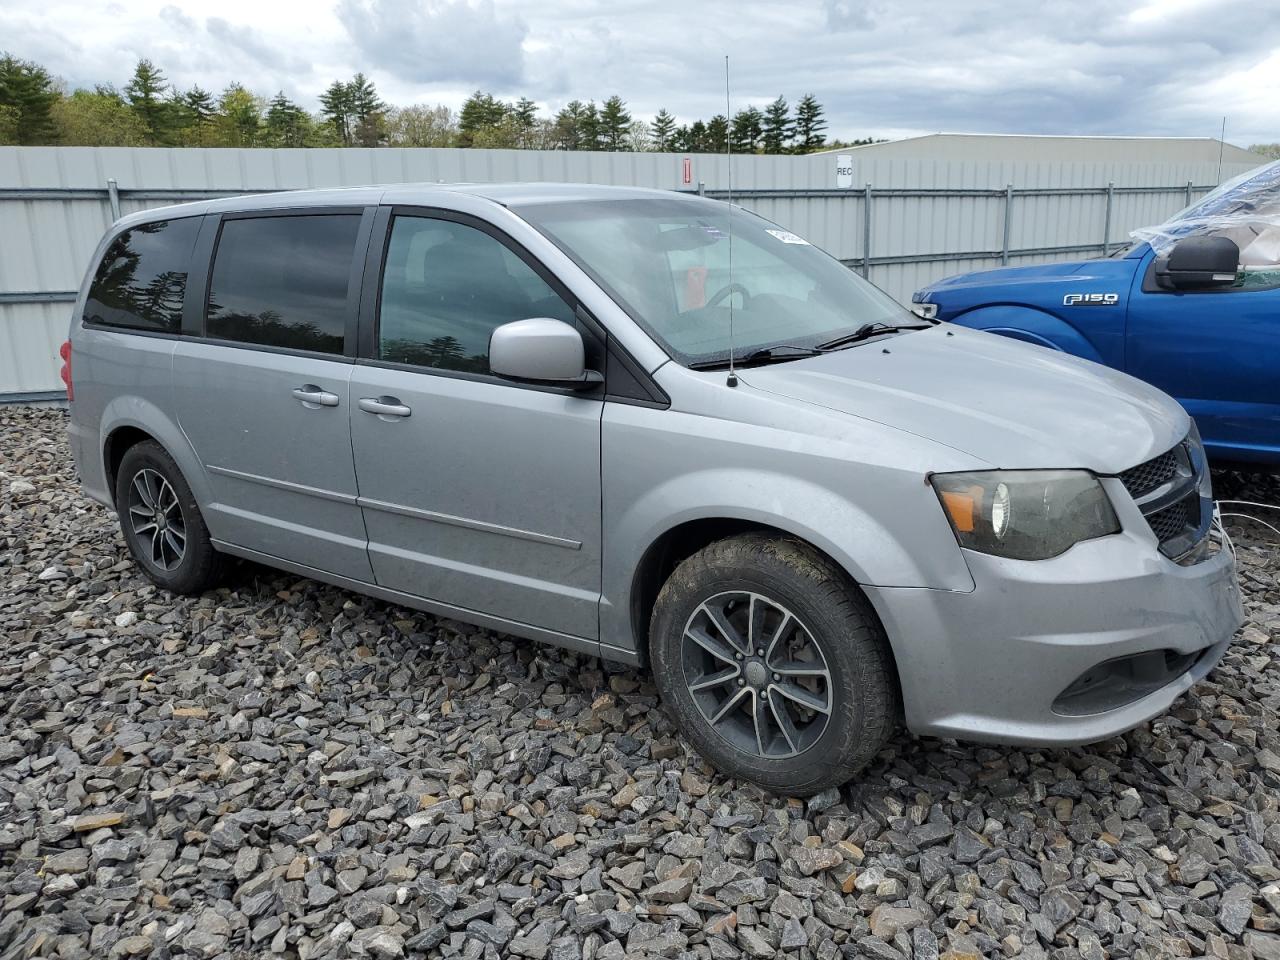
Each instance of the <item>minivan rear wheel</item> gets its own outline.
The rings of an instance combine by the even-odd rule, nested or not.
[[[696,750],[723,773],[789,795],[808,795],[846,782],[878,753],[890,735],[897,715],[897,685],[884,632],[865,598],[834,563],[807,545],[788,538],[752,533],[717,541],[680,563],[660,591],[651,620],[650,647],[655,680],[669,713]]]
[[[133,558],[149,579],[161,587],[180,594],[198,594],[216,584],[223,570],[223,557],[213,548],[208,532],[190,489],[177,465],[163,447],[153,441],[143,441],[129,448],[122,458],[116,475],[115,500],[123,534]]]

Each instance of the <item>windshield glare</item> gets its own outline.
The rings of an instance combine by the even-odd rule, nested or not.
[[[560,247],[601,286],[680,363],[704,363],[729,357],[730,307],[733,311],[734,351],[737,356],[780,344],[808,347],[839,337],[867,323],[896,323],[911,320],[900,305],[839,262],[801,238],[749,212],[715,201],[675,197],[531,204],[515,211]],[[732,280],[730,276],[729,216],[732,220]]]

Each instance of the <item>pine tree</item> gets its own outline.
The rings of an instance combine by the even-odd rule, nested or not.
[[[353,121],[352,128],[352,139],[361,146],[372,147],[380,145],[385,138],[385,130],[384,117],[387,106],[379,97],[374,84],[362,73],[357,73],[348,84],[348,90]]]
[[[822,147],[824,143],[823,132],[827,125],[823,117],[824,109],[812,94],[807,94],[797,103],[795,122],[795,152],[800,153],[807,153]]]
[[[763,115],[758,108],[751,106],[740,111],[735,115],[731,130],[732,148],[735,153],[756,153],[759,149],[763,126]]]
[[[21,145],[38,145],[52,142],[57,137],[52,115],[52,107],[61,98],[45,68],[33,62],[20,60],[6,53],[0,56],[0,111],[9,118],[7,136],[0,138],[0,142],[11,142]]]
[[[522,127],[531,131],[537,121],[537,104],[526,97],[522,97],[512,108],[512,113]]]
[[[264,132],[267,144],[277,147],[301,147],[305,145],[309,118],[300,106],[290,100],[281,91],[271,100],[265,119]]]
[[[578,149],[589,150],[597,150],[601,148],[602,137],[599,113],[594,101],[590,101],[583,109],[579,125],[580,136]]]
[[[664,108],[659,110],[650,126],[650,134],[654,151],[667,151],[675,148],[674,137],[676,130],[675,119]]]
[[[724,115],[717,114],[708,122],[706,136],[707,142],[706,149],[712,152],[722,153],[726,150],[728,135],[728,123]]]
[[[780,96],[765,109],[762,133],[762,143],[764,154],[779,154],[785,152],[788,145],[794,134],[794,127],[790,118],[788,105],[784,97]]]
[[[335,80],[320,97],[321,113],[325,122],[331,125],[342,146],[349,146],[353,143],[354,111],[352,92],[347,83]]]
[[[558,112],[554,120],[555,132],[555,139],[559,148],[569,150],[581,149],[582,133],[581,125],[585,110],[585,106],[580,100],[573,100]]]
[[[498,126],[507,115],[508,109],[506,105],[487,93],[477,90],[464,103],[459,115],[458,125],[459,131],[459,146],[468,147],[477,145],[477,139],[484,139],[485,133]]]
[[[708,146],[707,125],[701,120],[697,120],[689,126],[686,138],[687,144],[686,149],[692,152],[708,152]]]
[[[184,112],[188,128],[188,140],[198,146],[210,146],[213,141],[216,106],[210,93],[195,85],[183,95]]]
[[[164,97],[167,81],[163,73],[146,58],[139,60],[132,77],[124,90],[125,100],[141,121],[151,145],[158,145],[167,141],[172,130],[170,105]]]
[[[625,103],[618,95],[613,95],[605,101],[599,116],[599,130],[601,145],[607,149],[617,151],[629,149],[627,137],[632,118],[626,108]]]

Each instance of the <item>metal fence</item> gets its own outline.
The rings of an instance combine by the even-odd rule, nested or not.
[[[0,148],[0,399],[39,398],[58,394],[56,351],[68,328],[67,311],[96,242],[114,219],[137,210],[198,199],[310,187],[421,181],[570,181],[655,187],[719,198],[726,196],[728,164],[724,156],[460,150],[234,150],[91,148]],[[905,302],[922,285],[947,274],[1005,264],[1104,255],[1126,240],[1129,230],[1158,222],[1212,188],[1219,175],[1215,165],[1202,163],[1060,164],[854,160],[855,186],[835,186],[836,157],[734,157],[733,200],[806,237]],[[1247,167],[1227,165],[1220,176],[1233,176]]]

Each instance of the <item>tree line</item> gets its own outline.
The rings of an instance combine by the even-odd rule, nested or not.
[[[70,91],[40,64],[5,53],[0,56],[0,144],[110,146],[295,147],[442,147],[635,151],[724,152],[729,145],[737,153],[796,154],[873,142],[828,140],[824,108],[812,94],[803,95],[793,107],[781,95],[763,109],[751,105],[734,113],[681,124],[664,108],[649,120],[635,117],[617,94],[600,101],[575,99],[553,114],[543,114],[527,96],[510,103],[478,90],[456,111],[439,104],[390,105],[382,100],[372,80],[362,74],[330,84],[319,99],[320,109],[312,113],[281,92],[268,99],[233,81],[217,94],[197,86],[179,90],[151,60],[141,59],[122,89],[108,83]]]

